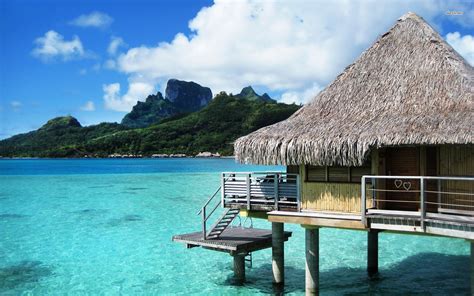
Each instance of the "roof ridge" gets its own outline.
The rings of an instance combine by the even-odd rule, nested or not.
[[[419,19],[423,20],[423,18],[414,12],[410,11],[406,13],[399,18],[398,21],[403,21],[407,19],[414,19],[421,20]]]
[[[403,15],[385,32],[379,35],[375,41],[368,47],[351,63],[346,66],[341,73],[338,74],[335,79],[324,88],[320,93],[324,92],[327,89],[333,84],[338,83],[338,80],[348,73],[352,67],[358,64],[364,57],[367,54],[382,42],[387,37],[394,32],[396,28],[408,20],[411,20],[422,26],[429,31],[424,30],[423,36],[428,41],[436,44],[437,47],[442,51],[441,55],[448,59],[454,71],[463,76],[471,78],[473,74],[468,72],[474,68],[467,62],[465,58],[460,55],[429,23],[416,13],[412,12],[408,12]],[[308,104],[314,103],[314,98]],[[431,34],[425,34],[429,32]],[[455,64],[457,61],[458,65]]]

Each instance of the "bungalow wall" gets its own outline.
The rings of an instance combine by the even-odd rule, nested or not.
[[[376,150],[372,152],[372,173],[380,175],[410,175],[415,176],[419,175],[428,176],[474,176],[474,145],[440,145],[438,146],[418,146],[385,148]],[[426,198],[429,203],[426,208],[430,212],[440,212],[447,209],[464,210],[474,211],[474,199],[472,196],[449,194],[439,194],[435,193],[438,189],[438,181],[434,180],[428,180],[425,184],[425,188],[433,193],[426,193]],[[418,193],[409,193],[379,192],[377,195],[377,208],[382,209],[418,211],[420,207],[419,202],[420,198]],[[440,181],[441,191],[447,192],[474,193],[474,182],[460,181]],[[392,181],[379,180],[377,186],[380,189],[395,189]],[[412,179],[412,189],[419,189],[419,181]],[[387,200],[402,200],[406,202],[388,202]],[[440,200],[444,205],[440,206],[437,204]],[[405,203],[411,200],[415,203]]]
[[[350,213],[360,213],[361,207],[361,187],[360,183],[342,182],[329,182],[309,181],[307,176],[308,168],[302,165],[303,166],[299,166],[299,173],[301,177],[301,191],[302,209],[310,211],[324,211]],[[371,196],[367,196],[367,204],[369,207],[372,203]]]
[[[406,170],[407,164],[410,169],[406,174],[402,171],[401,175],[450,176],[474,176],[474,145],[444,145],[440,146],[424,146],[400,148],[391,148],[375,150],[371,153],[371,163],[370,170],[360,171],[351,179],[350,173],[347,181],[332,182],[327,179],[328,169],[338,170],[342,172],[350,168],[326,167],[326,180],[312,181],[308,177],[308,167],[303,165],[299,166],[288,166],[288,172],[299,173],[301,178],[301,197],[303,210],[339,212],[350,213],[360,213],[361,204],[360,193],[361,195],[360,174],[384,175],[391,174],[390,170],[394,165],[393,161],[394,156],[403,161],[396,164],[407,162],[401,168]],[[474,197],[463,195],[441,194],[441,202],[447,204],[458,204],[454,206],[442,205],[443,209],[467,210],[474,211]],[[474,193],[474,182],[441,181],[442,191],[468,193]],[[377,195],[377,208],[383,209],[388,208],[400,208],[400,210],[418,210],[419,204],[413,205],[413,209],[405,209],[407,203],[387,203],[382,200],[393,198],[380,191]],[[429,193],[426,198],[431,202],[437,202],[439,196],[434,193]],[[429,181],[426,185],[428,190],[437,190],[436,181]],[[367,191],[367,208],[372,207],[372,195]],[[432,212],[438,212],[438,205],[430,204],[427,209]],[[379,179],[377,186],[382,189],[389,185],[384,181]],[[419,200],[419,196],[415,195],[413,199]],[[412,198],[410,195],[403,198]],[[367,184],[367,189],[372,185]],[[362,168],[353,168],[357,170]]]
[[[474,176],[474,145],[446,145],[439,148],[439,174],[442,176]],[[474,211],[474,196],[465,195],[441,194],[441,201],[444,205],[439,209],[440,211],[451,212],[448,210],[470,211]],[[441,182],[442,191],[449,192],[470,193],[474,193],[474,182],[448,181]],[[453,206],[454,203],[457,206]]]
[[[440,175],[445,176],[474,176],[474,145],[445,145],[439,147],[439,161]]]

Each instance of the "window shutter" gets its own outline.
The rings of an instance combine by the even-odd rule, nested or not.
[[[308,166],[307,169],[307,181],[317,181],[322,182],[326,181],[326,171],[324,166]]]

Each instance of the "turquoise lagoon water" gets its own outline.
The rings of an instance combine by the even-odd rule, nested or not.
[[[258,251],[253,254],[253,267],[247,270],[247,283],[239,287],[232,280],[232,260],[228,254],[196,248],[186,250],[184,245],[170,242],[172,235],[200,230],[200,221],[196,212],[209,195],[219,186],[219,171],[246,171],[282,169],[278,167],[250,167],[236,164],[233,159],[113,159],[109,160],[0,160],[0,295],[118,295],[170,295],[174,294],[229,295],[272,294],[276,292],[271,285],[271,250]],[[320,277],[321,295],[467,295],[469,290],[469,245],[464,240],[380,233],[380,276],[374,280],[369,280],[365,273],[366,251],[366,236],[364,232],[329,229],[322,229],[320,233]],[[286,284],[284,292],[290,295],[304,295],[304,230],[297,225],[286,225],[286,229],[293,231],[293,236],[285,246]],[[269,222],[255,221],[254,226],[269,228]]]

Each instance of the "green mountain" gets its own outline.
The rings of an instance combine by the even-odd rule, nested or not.
[[[0,141],[0,156],[11,157],[72,157],[84,155],[83,151],[77,149],[81,143],[85,143],[103,135],[125,130],[125,127],[116,123],[102,123],[97,125],[82,127],[78,121],[73,116],[66,116],[64,117],[58,117],[50,120],[38,130],[23,134],[16,135],[8,139]]]
[[[139,102],[133,107],[132,111],[125,116],[121,122],[124,126],[132,128],[145,127],[158,122],[166,118],[181,114],[198,111],[207,105],[212,99],[212,93],[210,88],[202,86],[194,82],[190,82],[174,79],[170,79],[167,84],[165,92],[166,98],[159,92],[155,95],[151,95],[147,97],[145,102]]]
[[[193,112],[203,108],[212,100],[212,93],[210,88],[202,86],[194,82],[182,81],[175,79],[168,80],[165,92],[165,98],[171,102],[179,111],[184,113]]]
[[[163,98],[162,94],[159,92],[155,95],[149,95],[144,102],[139,101],[133,108],[131,112],[129,113],[122,119],[121,124],[127,127],[134,128],[141,127],[145,127],[158,122],[163,119],[176,115],[180,113],[178,109],[168,100]]]
[[[42,127],[35,131],[19,135],[0,141],[0,157],[81,157],[85,155],[103,157],[116,153],[149,156],[156,153],[184,153],[188,155],[194,155],[202,151],[218,152],[222,155],[233,155],[233,141],[237,138],[264,126],[272,124],[285,119],[295,112],[300,106],[257,100],[251,100],[235,96],[220,93],[205,107],[199,111],[188,114],[182,114],[162,120],[157,124],[142,128],[131,129],[120,124],[106,123],[86,127],[82,127],[76,119],[70,116],[56,118],[49,121]]]
[[[259,101],[270,102],[275,103],[276,101],[272,99],[271,98],[267,93],[265,93],[262,95],[258,95],[251,86],[246,86],[248,87],[244,87],[238,95],[235,96],[240,99],[255,100]]]

